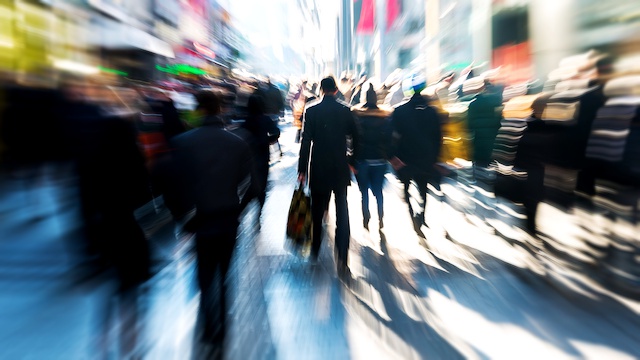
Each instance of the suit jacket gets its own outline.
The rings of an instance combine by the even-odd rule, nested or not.
[[[349,185],[351,179],[349,165],[353,163],[359,149],[359,134],[354,117],[346,103],[339,101],[333,96],[325,96],[321,99],[308,104],[304,114],[304,129],[299,161],[298,172],[306,174],[310,163],[309,186],[314,191],[329,191],[333,189]],[[349,137],[351,141],[351,155],[347,154],[348,150],[347,141]],[[310,149],[313,143],[313,150]]]

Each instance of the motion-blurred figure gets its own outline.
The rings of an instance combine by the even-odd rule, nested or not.
[[[196,233],[195,241],[198,264],[198,281],[201,292],[199,319],[202,327],[196,344],[205,351],[203,358],[222,359],[226,329],[226,301],[227,293],[226,277],[235,245],[240,215],[244,198],[252,187],[252,159],[250,146],[239,137],[224,129],[224,123],[220,116],[221,99],[215,92],[203,91],[197,94],[198,110],[203,113],[202,127],[192,130],[173,139],[175,145],[177,161],[181,166],[182,187],[186,201],[194,205],[196,210],[195,216],[187,225],[187,229]]]
[[[37,180],[42,174],[43,165],[53,161],[63,160],[66,156],[65,143],[61,141],[62,131],[62,124],[58,107],[60,95],[57,90],[50,88],[13,85],[5,85],[2,94],[4,105],[2,109],[0,133],[4,147],[4,160],[12,174],[28,180]]]
[[[279,88],[272,83],[270,77],[264,86],[257,89],[255,93],[263,98],[264,108],[264,113],[277,125],[284,110],[284,99]],[[282,150],[277,138],[273,141],[277,145],[280,157],[284,156]]]
[[[116,294],[117,302],[116,307],[110,298],[105,299],[104,323],[106,327],[101,340],[103,355],[107,354],[111,345],[109,326],[117,309],[120,314],[120,324],[113,324],[120,327],[120,358],[140,358],[142,349],[138,343],[138,301],[142,285],[150,276],[150,258],[147,240],[134,215],[134,210],[145,204],[150,198],[148,176],[143,157],[136,142],[136,132],[133,123],[120,117],[105,115],[100,107],[90,102],[85,95],[92,89],[78,82],[67,87],[68,101],[66,105],[67,140],[73,154],[78,175],[82,214],[89,256],[95,259],[93,265],[99,268],[88,271],[104,270],[108,274],[113,273],[117,288]]]
[[[377,95],[370,83],[366,96],[366,102],[353,108],[352,111],[356,116],[361,133],[361,149],[358,153],[356,169],[357,169],[356,177],[362,198],[363,226],[368,230],[370,221],[369,200],[369,190],[371,190],[376,199],[379,223],[379,229],[384,228],[383,217],[384,213],[383,204],[383,185],[387,168],[388,154],[391,137],[391,130],[389,118],[391,114],[391,109],[384,109],[377,105]]]
[[[258,189],[258,199],[260,206],[259,213],[261,213],[266,197],[267,184],[269,168],[270,145],[277,141],[280,131],[272,118],[264,113],[265,105],[262,97],[254,94],[249,98],[248,105],[248,116],[242,127],[250,133],[251,137],[249,140],[253,154],[254,165],[256,170]]]
[[[412,78],[414,94],[407,102],[403,103],[396,108],[392,117],[393,140],[391,164],[396,172],[398,178],[404,185],[404,196],[414,223],[415,230],[418,235],[423,236],[420,228],[425,220],[427,183],[439,183],[439,174],[435,167],[439,154],[442,142],[440,119],[436,111],[420,93],[426,86],[425,82],[419,75]],[[416,184],[420,198],[420,209],[414,209],[411,204],[409,190],[412,180]]]
[[[298,143],[300,142],[303,124],[302,123],[302,118],[307,96],[306,95],[308,91],[307,88],[307,82],[305,79],[299,86],[298,90],[294,96],[291,102],[291,106],[294,120],[294,126],[297,128],[295,142]]]
[[[322,99],[309,105],[304,114],[304,127],[298,169],[300,183],[306,181],[310,159],[309,187],[311,191],[313,226],[313,240],[311,254],[313,260],[317,261],[322,239],[322,223],[324,215],[328,208],[332,192],[335,197],[337,224],[335,240],[337,253],[336,262],[338,273],[344,276],[348,270],[347,260],[350,238],[350,230],[347,200],[347,188],[351,181],[350,170],[357,155],[359,140],[359,135],[354,118],[346,104],[336,100],[335,96],[337,89],[335,81],[331,76],[321,80],[321,89],[324,95]],[[353,156],[348,157],[347,138],[350,137],[353,145]],[[313,143],[313,153],[310,152]]]

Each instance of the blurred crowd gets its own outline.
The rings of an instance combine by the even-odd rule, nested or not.
[[[232,233],[223,247],[210,250],[220,242],[210,242],[206,251],[199,246],[208,242],[198,241],[199,275],[204,302],[214,302],[208,290],[220,264],[229,265],[240,211],[255,197],[260,205],[264,204],[272,145],[277,143],[280,132],[278,125],[284,110],[284,94],[268,79],[227,79],[170,87],[163,83],[110,82],[97,78],[66,76],[54,87],[6,82],[2,83],[2,109],[0,113],[3,179],[19,179],[29,187],[38,186],[42,178],[54,173],[72,174],[78,193],[82,234],[73,246],[75,267],[73,275],[80,284],[107,276],[115,283],[116,309],[121,309],[122,333],[120,344],[122,356],[137,356],[141,345],[136,343],[136,316],[143,285],[152,276],[149,244],[135,211],[161,198],[176,220],[200,237]],[[199,160],[213,162],[225,153],[227,165],[205,171],[211,175],[204,180],[198,180],[203,164],[193,164]],[[219,332],[212,332],[213,326],[207,325],[206,342],[221,341]],[[214,129],[214,138],[197,140],[203,129]],[[202,218],[208,213],[217,220],[204,226]],[[111,345],[107,340],[108,330],[101,344],[106,354]],[[249,182],[233,175],[241,167]],[[200,208],[195,218],[194,207]],[[226,249],[226,255],[221,255],[221,248]],[[242,195],[235,191],[244,187]],[[198,194],[194,187],[205,191]],[[192,150],[192,156],[184,156]]]
[[[322,223],[332,193],[336,196],[337,220],[338,272],[344,275],[348,267],[349,228],[346,189],[353,174],[362,196],[361,210],[365,230],[373,217],[369,209],[369,191],[374,195],[379,229],[384,227],[383,188],[386,174],[392,172],[403,185],[405,201],[417,235],[424,238],[427,193],[442,199],[441,184],[450,179],[479,204],[467,212],[491,227],[498,211],[496,196],[523,207],[522,221],[518,224],[529,236],[532,254],[544,249],[536,217],[539,204],[546,202],[572,213],[578,208],[632,228],[638,225],[638,159],[638,137],[640,82],[637,73],[617,69],[607,54],[591,51],[563,59],[548,78],[510,84],[501,70],[470,66],[458,72],[445,72],[431,84],[420,74],[397,70],[383,81],[361,74],[344,73],[338,78],[288,80],[264,77],[203,78],[190,82],[139,82],[65,75],[54,86],[30,84],[5,79],[0,90],[0,133],[3,175],[35,182],[48,167],[74,173],[79,193],[83,234],[77,245],[76,274],[80,282],[108,272],[117,285],[113,292],[125,314],[123,322],[134,324],[142,285],[152,276],[148,241],[134,213],[161,196],[176,221],[195,237],[201,304],[201,341],[210,345],[208,357],[221,357],[225,330],[226,286],[224,281],[233,253],[240,215],[253,199],[258,205],[257,229],[265,202],[270,162],[284,154],[279,144],[280,128],[290,110],[301,148],[298,172],[301,184],[309,180],[314,221],[312,258],[317,259],[323,230]],[[640,278],[637,264],[626,255],[640,253],[635,236],[614,227],[598,235],[621,246],[602,246],[602,239],[587,244],[598,263],[630,273],[619,283],[622,288],[631,290]],[[139,351],[133,326],[123,326],[122,354],[134,354]]]

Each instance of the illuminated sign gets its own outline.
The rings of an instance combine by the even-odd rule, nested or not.
[[[197,52],[212,59],[215,59],[216,55],[212,50],[196,42],[193,42],[193,45]]]
[[[208,73],[204,70],[190,65],[184,64],[170,64],[166,66],[155,65],[156,69],[160,71],[176,75],[204,75]]]

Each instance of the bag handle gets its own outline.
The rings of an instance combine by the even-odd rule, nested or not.
[[[303,190],[305,194],[309,194],[309,178],[307,173],[307,176],[305,176],[304,180],[299,180],[299,178],[296,182],[296,186],[295,189],[298,190]]]

